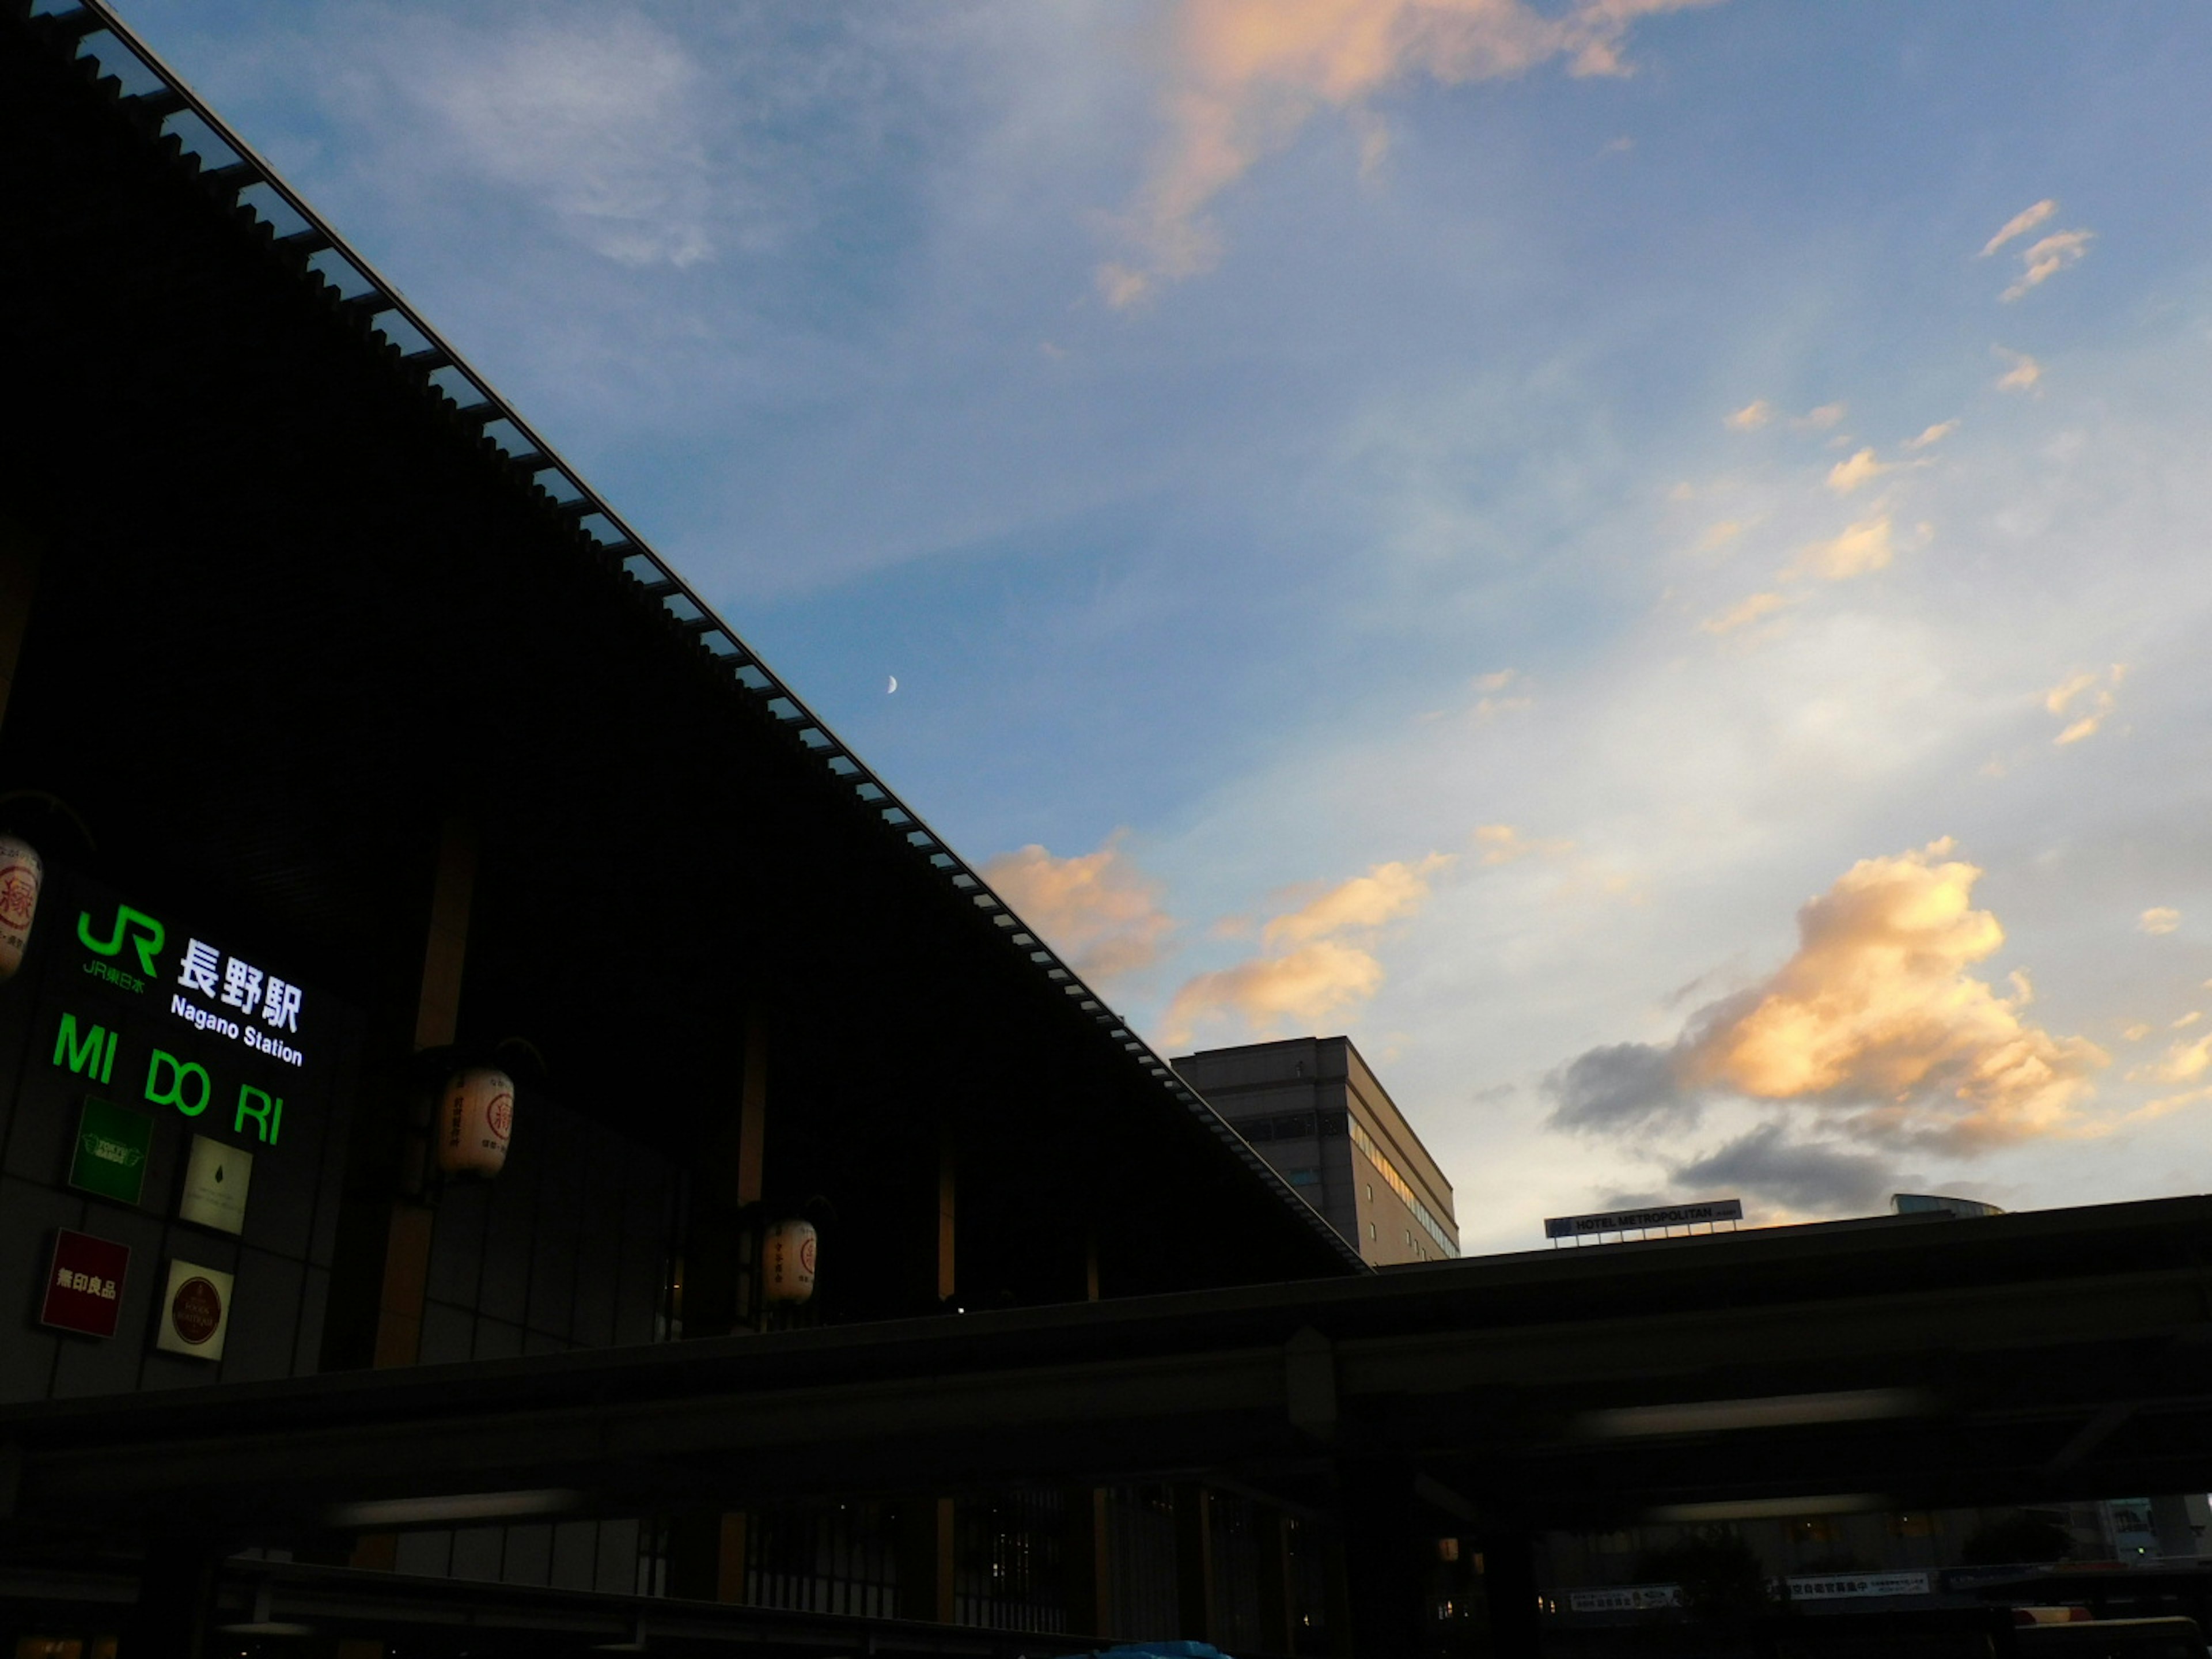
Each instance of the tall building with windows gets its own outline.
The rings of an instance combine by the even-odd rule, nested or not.
[[[1457,1257],[1460,1253],[1451,1185],[1348,1036],[1299,1038],[1198,1052],[1172,1060],[1173,1067],[1374,1267]]]

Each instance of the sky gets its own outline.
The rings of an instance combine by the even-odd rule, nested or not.
[[[470,358],[811,704],[1164,1053],[1310,1032],[1351,1034],[1451,1178],[1469,1252],[1535,1247],[1543,1217],[1655,1200],[1739,1195],[1764,1220],[1878,1212],[1897,1189],[1959,1193],[2021,1209],[2204,1190],[2212,1177],[2212,681],[2201,670],[2211,611],[2212,13],[2193,1],[1786,3],[1782,0],[975,0],[836,7],[725,0],[124,0],[123,15]]]

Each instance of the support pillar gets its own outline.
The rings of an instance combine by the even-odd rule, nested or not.
[[[155,1540],[141,1569],[137,1599],[121,1634],[118,1659],[203,1659],[213,1620],[221,1555],[191,1541],[173,1538]]]
[[[391,1200],[386,1227],[371,1360],[374,1369],[404,1368],[419,1362],[435,1212],[422,1196],[429,1172],[432,1102],[417,1097],[404,1103],[410,1117],[402,1137],[398,1175],[399,1191]],[[443,824],[434,875],[428,930],[412,1036],[415,1053],[447,1047],[455,1042],[477,857],[475,828],[457,815]],[[396,1565],[397,1534],[370,1534],[359,1539],[349,1561],[355,1567],[390,1570]]]
[[[1177,1568],[1178,1633],[1183,1640],[1215,1641],[1215,1565],[1213,1560],[1211,1493],[1201,1485],[1182,1484],[1173,1489]]]
[[[1288,1656],[1297,1653],[1288,1528],[1282,1513],[1262,1504],[1255,1509],[1259,1616],[1261,1644],[1267,1650]]]
[[[1483,1577],[1493,1652],[1504,1659],[1539,1659],[1541,1649],[1541,1627],[1534,1535],[1526,1532],[1494,1532],[1482,1537]]]
[[[1419,1513],[1413,1468],[1394,1460],[1347,1461],[1340,1467],[1340,1488],[1352,1659],[1401,1659],[1419,1653],[1426,1632]],[[1500,1649],[1500,1654],[1521,1659],[1520,1650]]]
[[[901,1504],[898,1526],[898,1615],[903,1619],[951,1625],[956,1619],[956,1504],[951,1498],[915,1499]]]

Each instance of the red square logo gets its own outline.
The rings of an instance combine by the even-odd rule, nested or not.
[[[66,1230],[58,1230],[46,1284],[40,1319],[46,1325],[100,1338],[112,1337],[117,1330],[130,1249],[121,1243]]]

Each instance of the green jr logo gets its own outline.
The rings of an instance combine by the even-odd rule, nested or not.
[[[82,946],[98,955],[111,957],[119,956],[127,942],[133,946],[144,974],[150,979],[158,976],[156,960],[166,941],[166,929],[157,919],[129,907],[118,905],[110,937],[104,943],[94,937],[88,912],[81,913],[76,933]]]

